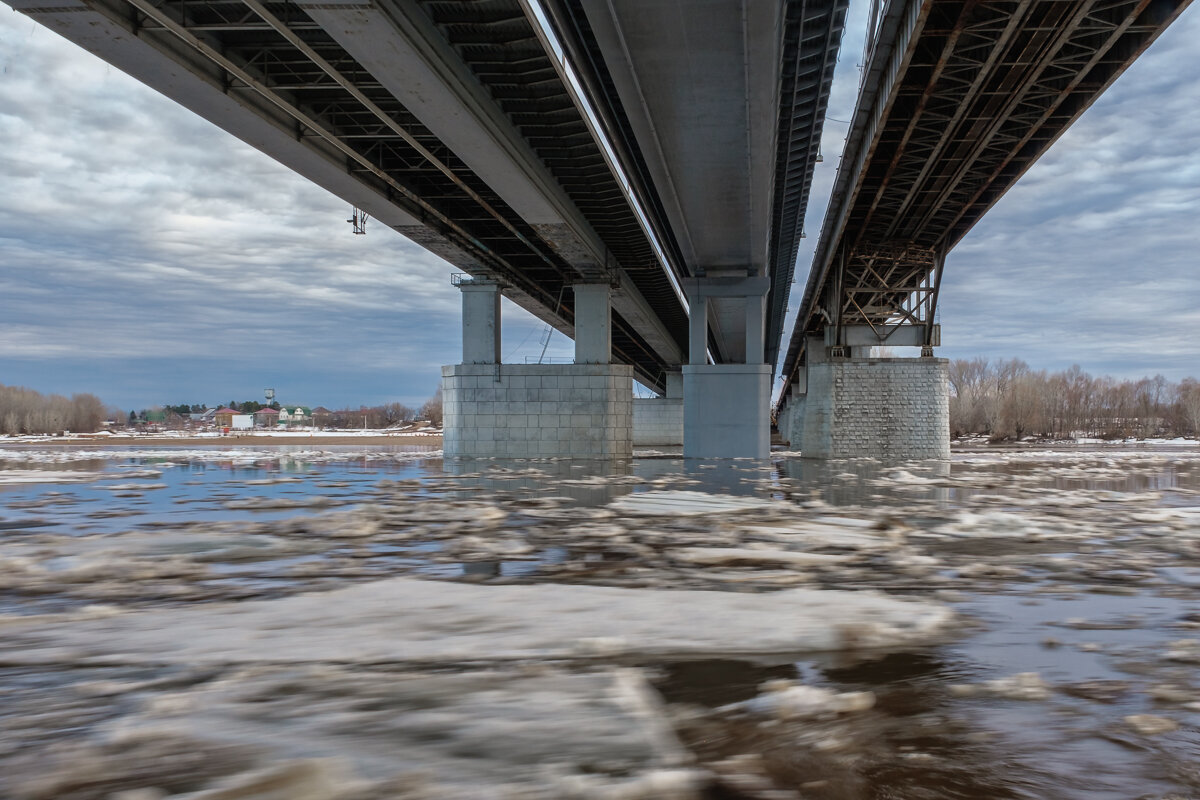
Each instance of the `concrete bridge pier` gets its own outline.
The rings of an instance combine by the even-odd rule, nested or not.
[[[790,450],[801,450],[801,446],[807,388],[807,369],[802,369],[796,375],[792,383],[786,390],[786,399],[777,421],[777,425],[780,435],[788,443]]]
[[[613,459],[632,457],[632,366],[611,364],[611,290],[608,284],[575,284],[575,364],[501,364],[500,284],[487,278],[473,278],[459,282],[463,300],[463,364],[443,366],[444,450],[446,457],[511,458],[580,457]]]
[[[829,346],[819,337],[810,337],[806,345],[805,392],[798,406],[804,410],[792,418],[793,448],[799,447],[805,457],[829,459],[867,457],[889,460],[950,458],[948,411],[948,360],[929,356],[917,358],[870,358],[867,345]],[[908,344],[901,336],[895,343]]]
[[[697,458],[768,457],[770,449],[770,366],[765,363],[764,326],[766,296],[770,279],[760,276],[745,277],[744,271],[740,276],[712,276],[692,281],[689,285],[689,363],[683,367],[684,456]],[[740,324],[744,330],[744,359],[741,363],[709,364],[707,356],[710,318],[721,325],[727,341],[736,339],[734,327]]]
[[[684,414],[683,375],[681,371],[669,371],[666,375],[666,385],[665,392],[661,397],[647,398],[635,398],[633,402],[633,442],[635,446],[682,446],[684,437]]]

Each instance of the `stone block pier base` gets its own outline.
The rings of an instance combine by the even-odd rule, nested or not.
[[[515,458],[568,456],[573,457],[632,458],[633,367],[608,364],[537,365],[501,364],[462,364],[443,367],[444,454],[448,457],[488,457]]]
[[[838,360],[808,365],[807,390],[799,417],[793,419],[792,429],[800,433],[798,445],[804,457],[821,458],[873,457],[888,460],[917,459],[948,459],[950,455],[948,377],[948,360],[939,358],[877,358]],[[795,424],[800,416],[803,420],[802,427]]]

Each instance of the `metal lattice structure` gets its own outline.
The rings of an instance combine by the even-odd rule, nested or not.
[[[1047,149],[1183,10],[1190,0],[892,0],[885,7],[869,59],[831,203],[783,367],[787,379],[801,366],[806,335],[849,324],[932,324],[944,256]]]
[[[820,139],[846,14],[847,0],[820,3],[792,2],[785,6],[784,41],[772,222],[770,268],[771,287],[766,325],[766,363],[775,365],[790,294],[811,186],[813,171],[820,148]]]

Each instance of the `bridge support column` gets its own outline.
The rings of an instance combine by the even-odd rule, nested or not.
[[[444,422],[443,448],[446,457],[491,458],[630,458],[632,454],[632,393],[633,367],[611,364],[611,322],[608,286],[576,286],[576,364],[500,364],[499,287],[493,283],[466,281],[459,285],[463,292],[464,363],[442,367]]]
[[[823,362],[809,361],[807,368],[807,387],[800,448],[806,458],[846,458],[867,457],[889,460],[949,458],[948,391],[947,359],[922,358],[838,358]],[[813,356],[813,350],[806,350],[806,356]]]
[[[802,370],[787,390],[788,393],[782,417],[778,421],[780,436],[787,441],[791,450],[801,450],[802,433],[807,393],[807,374],[806,370]]]
[[[635,446],[682,446],[684,436],[683,373],[678,371],[669,371],[666,375],[666,390],[664,396],[651,398],[635,398],[633,402],[633,442]]]
[[[464,364],[495,364],[501,361],[501,296],[500,287],[497,283],[485,280],[470,280],[459,283],[462,299],[462,344]]]
[[[684,403],[684,456],[697,458],[768,457],[770,449],[770,366],[764,363],[764,304],[770,281],[764,277],[702,278],[689,285],[690,324],[689,363],[683,367]],[[709,302],[717,301],[725,311],[740,305],[745,334],[744,363],[707,364]]]
[[[575,299],[575,364],[608,364],[611,360],[612,345],[611,332],[611,287],[607,284],[577,284],[573,286]]]

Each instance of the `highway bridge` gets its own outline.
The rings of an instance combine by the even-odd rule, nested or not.
[[[846,16],[846,0],[377,0],[4,0],[9,4],[271,156],[448,261],[463,274],[463,363],[444,368],[447,454],[464,456],[629,455],[638,414],[694,456],[766,456],[770,393],[828,96]],[[856,454],[856,446],[919,455],[942,453],[945,387],[933,320],[946,253],[1041,153],[1179,13],[1187,0],[1013,0],[876,0],[857,109],[797,322],[782,363],[787,386],[776,410],[787,433],[817,455]],[[502,294],[576,340],[575,365],[500,365],[500,298]],[[873,343],[922,345],[924,358],[892,363],[866,357]],[[851,420],[834,388],[857,382],[863,396],[883,405]],[[931,418],[880,432],[858,417],[895,418]],[[664,396],[635,406],[629,392],[633,378]]]

